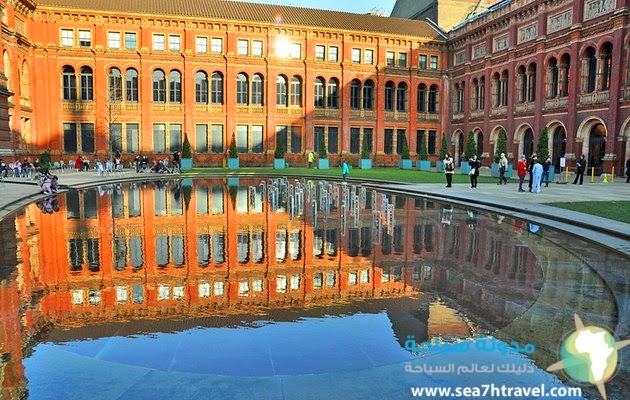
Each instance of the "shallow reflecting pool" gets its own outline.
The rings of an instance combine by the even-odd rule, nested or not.
[[[2,398],[63,399],[355,399],[464,398],[548,398],[531,390],[565,394],[564,398],[600,398],[597,388],[565,371],[547,372],[547,368],[560,360],[563,340],[576,329],[576,314],[584,324],[603,327],[623,339],[628,339],[628,255],[614,253],[561,232],[525,221],[417,197],[409,197],[363,187],[332,182],[268,178],[230,178],[127,183],[69,192],[32,205],[0,223],[2,233],[0,302],[3,316],[0,334]],[[621,350],[615,376],[602,378],[609,399],[622,399],[629,391],[627,349]],[[421,392],[429,387],[463,391],[449,396]]]

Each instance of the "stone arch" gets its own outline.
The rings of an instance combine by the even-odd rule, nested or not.
[[[451,138],[451,146],[453,146],[453,150],[452,154],[454,162],[457,164],[460,162],[461,155],[465,149],[465,135],[461,129],[457,129],[452,133]]]
[[[619,173],[619,174],[623,174],[625,171],[625,164],[626,160],[630,159],[630,116],[622,124],[620,130],[619,137],[625,138],[625,150],[624,155]]]
[[[533,139],[534,133],[533,129],[531,125],[527,123],[523,123],[516,128],[514,132],[513,140],[513,144],[517,146],[517,152],[516,156],[520,158],[520,155],[525,154],[528,158],[533,151],[532,148],[528,148],[530,143],[525,143],[526,139],[529,135],[530,132]]]
[[[509,136],[505,127],[501,125],[497,125],[490,131],[489,138],[489,142],[492,147],[492,152],[490,155],[494,160],[494,155],[497,151],[497,144],[499,132],[502,130],[505,131],[506,137],[506,144],[507,150],[506,155],[509,160],[513,155],[510,149],[509,140]]]
[[[578,158],[583,154],[586,156],[588,168],[595,167],[595,174],[599,175],[603,166],[603,160],[605,153],[605,147],[608,134],[608,129],[605,122],[601,118],[592,116],[586,119],[579,125],[576,135],[576,144],[577,144],[575,157]]]

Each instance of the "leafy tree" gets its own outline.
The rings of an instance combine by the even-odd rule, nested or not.
[[[474,134],[471,130],[468,135],[468,136],[465,153],[464,152],[464,157],[466,161],[473,157],[473,156],[477,154],[477,148],[476,143],[474,138]]]
[[[423,135],[421,138],[420,148],[419,159],[422,160],[428,160],[428,154],[426,141],[426,137]]]
[[[505,129],[501,128],[498,134],[495,154],[494,155],[494,162],[497,163],[499,162],[501,153],[503,153],[507,155],[507,141]]]
[[[324,135],[323,134],[320,136],[319,151],[319,158],[322,159],[327,159],[327,153],[325,139]]]
[[[406,136],[403,136],[403,140],[401,154],[401,159],[406,160],[410,159],[410,154],[409,147],[407,141]]]
[[[283,146],[280,140],[279,141],[277,137],[276,142],[276,148],[274,154],[274,158],[276,159],[280,159],[284,158],[285,154],[285,151]]]
[[[238,152],[237,148],[234,133],[232,136],[230,145],[228,151],[228,157],[234,159],[234,158],[238,158]]]
[[[184,136],[184,141],[182,147],[182,152],[181,157],[187,159],[193,158],[192,157],[192,152],[190,143],[188,138],[186,134]]]
[[[537,157],[540,162],[545,162],[549,155],[548,146],[548,128],[544,127],[541,133],[538,141],[537,150]]]
[[[369,159],[371,158],[371,154],[370,153],[368,139],[367,135],[364,135],[363,137],[361,155],[361,159]]]
[[[439,154],[439,160],[443,160],[448,152],[448,144],[447,140],[446,135],[445,133],[442,133],[441,142],[441,146]]]

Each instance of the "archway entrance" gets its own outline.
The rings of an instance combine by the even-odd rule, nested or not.
[[[560,171],[560,158],[564,157],[566,153],[566,131],[563,126],[559,126],[559,127],[555,129],[553,136],[552,153],[552,162],[555,167],[555,171]]]
[[[603,160],[605,155],[606,135],[606,129],[604,125],[600,123],[597,123],[591,128],[589,136],[589,153],[587,158],[588,162],[588,169],[594,167],[594,172],[597,176],[601,175],[603,168]]]
[[[534,147],[533,132],[531,128],[527,128],[523,136],[523,152],[527,159],[529,159],[530,158],[534,151]]]

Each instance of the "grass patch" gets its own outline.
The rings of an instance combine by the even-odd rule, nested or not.
[[[544,203],[547,205],[583,213],[602,217],[626,223],[630,223],[630,213],[628,213],[628,209],[630,209],[630,201],[585,201],[583,202],[566,202]]]

